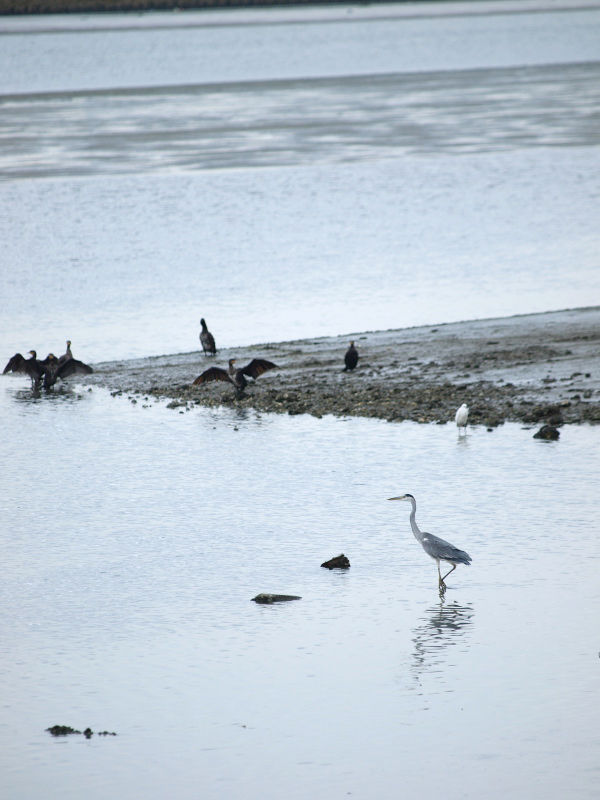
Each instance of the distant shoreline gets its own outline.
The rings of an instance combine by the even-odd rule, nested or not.
[[[455,410],[465,401],[470,407],[469,423],[493,428],[508,420],[538,426],[547,423],[600,423],[600,307],[596,307],[463,322],[242,347],[219,350],[217,357],[205,357],[200,350],[191,353],[98,364],[84,384],[99,385],[134,399],[146,396],[170,400],[170,408],[188,409],[196,406],[246,408],[275,413],[372,417],[394,421],[410,420],[423,423],[454,421]],[[254,358],[267,358],[280,367],[264,374],[239,398],[230,384],[221,382],[192,386],[192,381],[209,366],[225,367],[232,357],[242,366]],[[343,372],[344,355],[350,340],[355,340],[361,358],[354,372]],[[213,331],[219,345],[219,331]]]
[[[236,11],[268,9],[288,10],[295,17],[294,9],[318,8],[322,9],[318,16],[321,20],[333,16],[326,11],[328,7],[332,9],[332,15],[347,18],[344,9],[352,9],[354,14],[352,19],[388,16],[408,18],[444,16],[458,16],[478,14],[511,14],[585,10],[599,8],[600,0],[377,0],[371,1],[343,0],[0,0],[0,16],[92,14],[116,14],[140,14],[166,11],[185,12],[206,10],[219,11]]]
[[[22,15],[45,14],[143,12],[182,10],[183,11],[207,9],[233,9],[327,5],[353,5],[342,0],[293,0],[293,2],[286,0],[0,0],[0,15]],[[388,2],[402,3],[404,0],[388,0]]]

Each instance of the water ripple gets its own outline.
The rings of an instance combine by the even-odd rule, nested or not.
[[[597,144],[600,64],[571,65],[305,80],[291,80],[146,89],[6,96],[2,99],[0,174],[5,179],[156,172],[163,173],[243,167],[277,166],[355,161],[409,154],[479,153],[542,146],[581,146]]]

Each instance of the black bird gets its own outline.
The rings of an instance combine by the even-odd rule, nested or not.
[[[16,353],[9,361],[3,371],[3,375],[9,372],[18,372],[27,374],[31,378],[32,384],[32,388],[38,389],[42,378],[44,376],[46,367],[43,363],[37,360],[37,354],[35,350],[29,351],[31,358],[26,360],[20,353]]]
[[[44,381],[43,383],[44,389],[51,389],[58,379],[63,380],[74,374],[89,374],[93,373],[93,368],[82,362],[71,357],[61,363],[61,359],[57,359],[52,353],[41,363],[45,363]]]
[[[70,348],[71,344],[71,340],[67,340],[66,344],[67,348],[65,354],[64,354],[58,358],[58,364],[60,365],[69,360],[73,358],[73,356]]]
[[[358,363],[359,355],[357,350],[354,345],[354,341],[349,342],[349,347],[345,354],[345,367],[343,371],[354,370]]]
[[[212,367],[206,370],[199,376],[194,381],[192,385],[199,385],[207,382],[216,381],[225,381],[231,383],[236,389],[238,393],[242,393],[248,384],[246,376],[255,379],[267,371],[278,367],[273,363],[264,359],[254,359],[244,367],[238,368],[234,368],[235,359],[229,359],[229,371],[216,367]]]
[[[202,328],[199,337],[204,354],[205,355],[209,354],[214,355],[216,354],[216,346],[214,337],[208,330],[205,320],[201,317],[200,322]]]

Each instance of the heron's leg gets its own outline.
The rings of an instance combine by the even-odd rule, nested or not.
[[[439,559],[436,559],[437,564],[438,568],[438,583],[440,590],[441,594],[445,591],[446,587],[444,580],[441,575],[440,567],[440,563]]]
[[[452,568],[441,580],[443,584],[445,580],[451,572],[455,570],[457,565],[455,563],[452,567]]]
[[[447,588],[443,578],[442,579],[441,573],[439,567],[439,560],[438,563],[438,581],[439,595],[441,599],[443,599]]]

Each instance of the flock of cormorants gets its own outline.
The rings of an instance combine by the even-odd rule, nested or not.
[[[231,383],[238,394],[242,394],[248,384],[247,376],[254,380],[268,370],[276,368],[276,364],[264,359],[254,359],[244,367],[233,367],[237,359],[230,359],[228,363],[228,370],[217,367],[210,367],[198,376],[193,382],[193,386],[215,381],[222,381]],[[205,356],[216,355],[217,351],[214,336],[208,329],[204,318],[200,319],[201,330],[199,336],[200,342]]]
[[[31,379],[33,390],[39,390],[42,385],[45,390],[51,390],[56,382],[75,374],[91,374],[94,370],[90,366],[74,358],[71,351],[71,341],[68,339],[66,352],[58,358],[51,352],[44,360],[38,360],[36,350],[29,351],[31,358],[25,359],[19,352],[14,355],[3,370],[3,375],[9,372],[26,373]],[[252,359],[245,367],[235,367],[236,359],[229,359],[228,370],[213,366],[204,371],[191,384],[196,386],[215,381],[221,381],[231,383],[239,396],[243,393],[248,384],[247,377],[254,380],[267,371],[278,367],[274,363],[265,359]],[[201,329],[199,339],[205,356],[214,356],[217,352],[215,338],[208,329],[204,318],[200,318]],[[352,340],[344,357],[344,372],[354,370],[358,364],[359,354]],[[469,410],[467,404],[462,404],[456,413],[455,420],[460,432],[461,427],[466,432]]]
[[[230,359],[228,370],[217,367],[211,367],[204,371],[194,380],[192,385],[196,386],[213,381],[222,381],[231,383],[238,394],[242,394],[248,384],[247,376],[254,380],[267,371],[278,367],[274,363],[264,359],[253,359],[244,367],[238,368],[234,366],[236,359]],[[201,345],[205,356],[216,355],[217,351],[214,337],[208,329],[205,319],[200,318],[201,331],[199,335]],[[344,357],[344,372],[354,370],[357,366],[359,359],[359,354],[354,341],[350,341],[349,346]],[[457,411],[454,418],[460,434],[462,429],[465,434],[470,410],[464,402]]]
[[[26,360],[20,353],[16,353],[9,361],[4,369],[3,374],[10,372],[23,373],[29,376],[34,390],[38,390],[43,385],[43,389],[50,390],[59,379],[63,380],[74,374],[89,374],[93,372],[92,367],[74,358],[71,351],[71,341],[68,339],[66,352],[58,358],[52,352],[43,360],[37,360],[37,351],[29,350],[30,358]]]
[[[38,360],[36,350],[29,351],[30,359],[25,359],[19,352],[14,355],[3,370],[3,375],[9,372],[24,373],[30,377],[33,390],[39,390],[42,385],[45,390],[51,390],[56,382],[75,374],[88,374],[93,373],[92,367],[74,358],[71,349],[71,341],[67,340],[66,352],[58,358],[51,352],[44,360]],[[275,363],[264,359],[252,359],[245,367],[235,367],[236,359],[229,359],[228,370],[213,366],[204,371],[191,384],[196,386],[215,381],[229,382],[240,396],[248,385],[247,377],[254,380],[267,371],[278,367]],[[215,338],[208,329],[205,319],[201,318],[200,342],[205,356],[214,356],[217,352]],[[358,364],[359,354],[352,340],[344,357],[344,372],[354,370]],[[466,431],[469,409],[465,403],[456,412],[455,420],[460,432],[461,427]]]
[[[36,350],[29,351],[30,358],[26,359],[20,353],[16,353],[9,361],[2,374],[10,372],[26,374],[31,378],[33,390],[39,390],[42,385],[45,390],[51,389],[59,379],[63,380],[74,374],[89,374],[93,372],[92,367],[74,358],[71,351],[71,341],[68,339],[66,352],[58,358],[51,352],[43,361],[38,359]],[[214,381],[222,381],[231,383],[238,394],[242,394],[248,384],[247,378],[254,380],[267,371],[278,367],[274,363],[265,359],[253,359],[245,367],[235,367],[236,359],[229,359],[228,370],[217,367],[211,367],[199,375],[193,382],[194,386]],[[217,350],[214,336],[208,329],[205,318],[200,319],[201,330],[199,337],[204,356],[216,356]],[[351,342],[345,356],[345,366],[343,371],[355,370],[359,357],[353,341]]]
[[[210,367],[198,376],[193,382],[194,386],[215,381],[222,381],[231,383],[240,395],[248,385],[247,376],[254,380],[267,371],[278,367],[274,363],[264,359],[253,359],[244,367],[234,367],[236,359],[229,359],[228,370],[216,367]],[[205,319],[200,319],[201,330],[199,336],[200,342],[205,356],[216,355],[217,350],[214,336],[208,329]],[[356,368],[360,356],[352,340],[344,358],[345,364],[344,371],[350,371]]]

